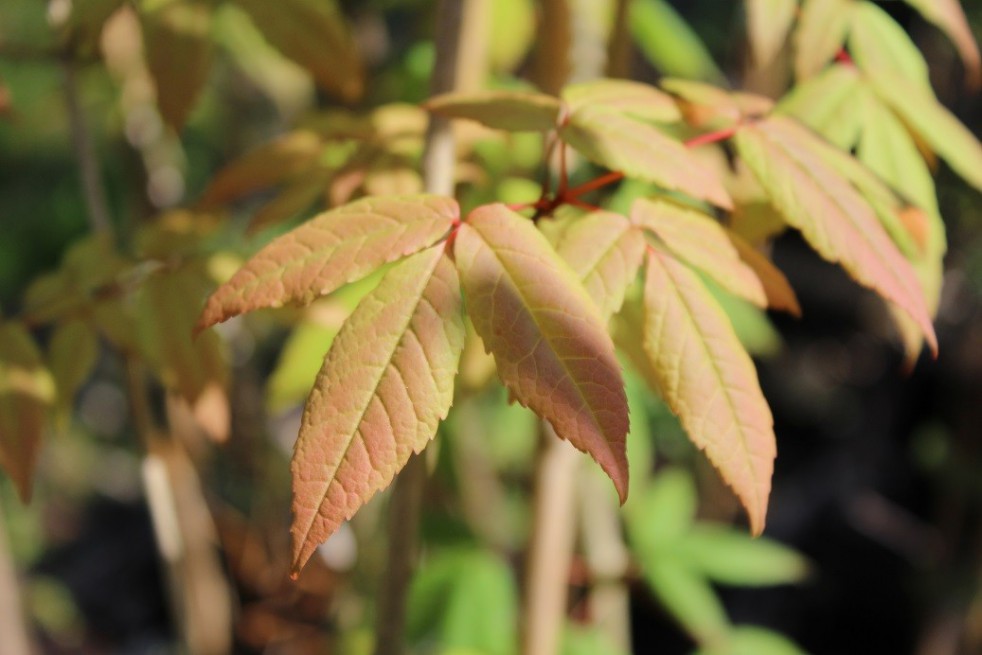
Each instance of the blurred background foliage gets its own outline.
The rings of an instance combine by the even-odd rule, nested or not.
[[[383,493],[324,546],[297,583],[288,582],[289,457],[303,399],[339,325],[378,278],[353,285],[303,310],[276,310],[228,324],[212,345],[170,343],[167,331],[191,327],[203,294],[260,244],[319,210],[359,194],[416,190],[425,116],[415,105],[427,96],[436,3],[421,0],[235,1],[3,0],[0,7],[0,307],[6,317],[39,316],[37,335],[61,390],[40,454],[32,504],[22,505],[10,480],[0,477],[0,508],[33,640],[44,653],[161,653],[195,642],[200,653],[370,653],[376,584],[384,565]],[[759,364],[763,387],[774,411],[779,448],[766,538],[753,541],[735,526],[736,502],[640,378],[630,372],[632,492],[622,512],[627,541],[597,539],[613,498],[586,462],[576,503],[583,528],[573,566],[564,654],[592,655],[637,652],[769,655],[873,653],[932,655],[982,652],[982,233],[978,196],[940,165],[937,192],[951,241],[938,320],[940,358],[922,358],[910,376],[901,374],[903,354],[886,331],[880,306],[790,234],[778,238],[773,255],[798,292],[806,320],[764,315],[727,298],[728,310]],[[466,352],[456,408],[429,449],[422,564],[411,591],[409,629],[415,653],[506,655],[515,651],[522,547],[528,536],[531,466],[538,436],[533,415],[507,402],[483,353]],[[608,3],[496,0],[488,27],[489,86],[551,85],[555,76],[542,61],[552,39],[540,19],[560,5],[575,13],[571,56],[575,70],[602,70],[605,62],[641,81],[668,75],[741,86],[778,96],[788,83],[787,69],[757,70],[750,65],[742,3],[704,0]],[[541,137],[495,135],[461,126],[459,181],[465,207],[489,200],[528,201],[539,193]],[[965,90],[957,55],[945,37],[902,2],[881,2],[926,54],[935,91],[977,134],[982,125],[980,96]],[[95,331],[50,308],[129,274],[141,283],[154,273],[137,265],[178,261],[183,301],[150,284],[97,317]],[[89,126],[120,255],[111,255],[92,236],[71,125],[70,103],[79,103]],[[127,397],[131,351],[155,372],[146,412],[171,424],[171,439],[148,439]],[[220,417],[203,423],[204,432],[231,436],[219,445],[187,423],[187,413]],[[160,534],[189,536],[176,567]],[[610,199],[615,208],[646,192],[624,182]],[[155,501],[154,482],[162,474],[183,491]],[[974,33],[982,31],[982,1],[964,0]],[[159,525],[160,502],[171,503],[179,529]],[[207,390],[216,379],[229,389],[217,403]],[[617,602],[629,602],[629,624],[617,617]],[[138,324],[127,323],[130,302],[139,304]],[[615,23],[612,8],[620,3],[629,20]],[[230,633],[212,641],[194,630]]]

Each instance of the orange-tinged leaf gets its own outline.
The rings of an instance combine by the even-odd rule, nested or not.
[[[562,92],[562,96],[572,112],[586,106],[601,106],[644,121],[663,122],[674,122],[682,119],[678,107],[671,96],[652,86],[634,81],[615,79],[599,79],[566,86]]]
[[[511,131],[547,131],[556,127],[562,110],[562,102],[557,98],[544,94],[532,92],[504,91],[481,91],[443,94],[430,99],[423,105],[429,110],[440,115],[452,118],[461,118],[476,121],[490,128]]]
[[[208,300],[196,329],[200,330],[242,313],[265,307],[277,307],[290,303],[305,304],[342,286],[361,278],[380,266],[425,248],[448,231],[453,221],[459,217],[459,207],[452,198],[421,195],[415,196],[365,199],[321,214],[290,232],[274,240],[254,256],[226,283],[217,289]]]
[[[786,277],[767,257],[736,233],[731,230],[727,229],[727,234],[745,264],[753,270],[762,283],[767,300],[767,306],[772,309],[785,311],[797,317],[801,317],[801,310],[796,295]]]
[[[203,194],[201,204],[208,207],[221,205],[275,185],[309,168],[324,149],[324,142],[315,132],[307,130],[298,130],[282,136],[247,153],[223,168],[216,174]]]
[[[959,0],[906,0],[907,4],[914,7],[928,20],[945,32],[955,45],[966,67],[967,76],[971,86],[977,89],[982,82],[982,57],[972,31]]]
[[[620,309],[627,289],[634,280],[640,267],[644,250],[644,237],[623,215],[603,211],[590,214],[577,220],[564,231],[556,246],[557,251],[579,277],[586,289],[597,305],[603,318],[608,319]]]
[[[719,129],[733,124],[744,118],[755,118],[769,113],[773,107],[773,100],[764,96],[750,93],[731,92],[710,84],[686,79],[667,78],[660,81],[661,86],[682,101],[686,121],[696,127]]]
[[[178,0],[162,4],[157,8],[141,16],[147,64],[157,86],[157,102],[163,118],[169,125],[178,130],[182,128],[208,78],[212,58],[211,23],[211,9],[208,4],[194,0]]]
[[[465,294],[467,308],[477,332],[495,359],[499,376],[515,398],[551,424],[558,435],[592,456],[612,479],[622,501],[627,497],[628,477],[625,442],[628,425],[627,401],[614,348],[599,311],[574,273],[531,222],[500,204],[480,207],[471,213],[456,236],[455,255]]]
[[[715,172],[702,164],[682,143],[644,123],[602,107],[585,106],[574,112],[560,131],[561,138],[589,160],[631,177],[654,183],[668,190],[683,192],[697,199],[708,201],[720,207],[731,208],[732,202]]]
[[[853,0],[805,0],[802,6],[794,39],[795,51],[794,65],[796,77],[799,81],[804,80],[819,72],[834,57],[845,41],[851,23],[853,10],[858,3]]]
[[[39,444],[47,413],[55,397],[54,383],[49,373],[43,366],[40,352],[26,329],[17,322],[0,322],[0,467],[14,482],[24,503],[30,499],[33,473]]]
[[[763,284],[754,271],[743,261],[728,235],[726,229],[715,219],[694,208],[688,207],[668,199],[638,199],[632,207],[631,219],[634,223],[654,233],[669,251],[705,273],[719,284],[723,289],[760,307],[767,307],[767,299]]]
[[[695,273],[670,255],[657,248],[649,250],[644,293],[645,312],[644,345],[664,400],[680,420],[694,444],[703,450],[746,508],[752,531],[760,535],[764,526],[776,448],[771,412],[761,392],[754,364],[740,343],[726,315]]]
[[[363,299],[336,337],[307,401],[291,468],[293,475],[293,571],[298,572],[316,547],[373,495],[391,482],[413,452],[420,452],[434,436],[439,421],[445,418],[453,399],[453,383],[465,337],[458,274],[441,245],[416,254],[393,267],[374,290]]]
[[[320,87],[349,101],[358,99],[364,91],[364,73],[361,58],[336,0],[280,0],[273,2],[266,0],[235,0],[250,16],[257,27],[274,47],[310,72]]]
[[[737,133],[735,141],[738,152],[754,173],[788,223],[799,230],[817,252],[830,261],[839,262],[853,278],[903,309],[917,322],[933,351],[937,351],[937,341],[920,285],[911,267],[883,228],[874,210],[845,178],[828,165],[808,144],[818,139],[787,119],[776,117],[754,125],[746,126]]]

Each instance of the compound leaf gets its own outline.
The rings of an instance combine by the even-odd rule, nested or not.
[[[933,23],[948,35],[956,47],[966,67],[969,80],[973,87],[977,88],[982,81],[982,57],[963,9],[959,0],[904,0],[911,6],[918,10],[925,19]]]
[[[673,122],[682,119],[677,105],[671,96],[652,86],[630,80],[610,79],[600,79],[568,85],[562,90],[562,96],[573,113],[584,106],[600,106],[617,111],[637,119],[656,122]]]
[[[928,67],[924,57],[902,27],[881,8],[869,2],[862,1],[854,8],[848,41],[849,51],[859,69],[872,78],[884,74],[902,77],[915,84],[925,93],[933,95],[930,85]]]
[[[340,287],[363,277],[378,267],[424,248],[446,233],[459,215],[459,207],[452,198],[421,195],[417,196],[369,198],[323,213],[273,241],[255,255],[226,283],[217,289],[208,300],[196,328],[200,330],[242,313],[265,307],[277,307],[289,303],[305,304]]]
[[[555,249],[582,280],[584,286],[599,308],[603,318],[608,319],[620,309],[627,289],[636,277],[642,261],[644,249],[644,239],[640,231],[621,215],[609,212],[595,212],[575,221],[563,234]]]
[[[754,364],[740,343],[725,313],[695,273],[666,252],[652,247],[649,252],[644,293],[645,317],[643,344],[652,365],[662,396],[681,422],[693,443],[703,450],[746,508],[752,530],[756,535],[763,531],[776,449],[772,415],[760,389]]]
[[[453,399],[453,383],[465,337],[460,290],[456,271],[440,245],[403,260],[386,273],[379,285],[363,299],[337,335],[320,371],[305,408],[291,468],[293,476],[293,570],[295,575],[322,541],[378,491],[386,487],[414,452],[421,452],[435,434],[439,421],[446,417]]]
[[[724,208],[732,208],[732,202],[717,175],[693,156],[683,144],[647,124],[602,107],[585,106],[572,113],[568,122],[560,130],[561,138],[591,161],[631,177],[654,183],[668,190],[684,192],[694,198],[707,201]]]
[[[33,473],[39,444],[47,413],[55,397],[55,386],[50,374],[43,366],[40,352],[27,330],[17,322],[0,322],[0,467],[14,482],[24,503],[30,499]]]
[[[746,9],[749,40],[756,65],[762,68],[768,66],[780,52],[784,45],[798,9],[798,0],[746,0]]]
[[[827,260],[840,263],[854,279],[901,307],[917,322],[933,350],[937,349],[936,337],[920,286],[911,267],[882,227],[874,210],[851,184],[809,146],[818,141],[810,132],[779,116],[739,130],[735,139],[738,152],[757,178],[787,222],[801,231],[806,240]]]
[[[781,100],[776,109],[777,113],[794,116],[843,150],[849,150],[855,145],[863,126],[863,113],[855,108],[859,94],[866,93],[862,78],[854,66],[837,64],[798,84]]]
[[[495,359],[500,378],[519,401],[551,424],[557,434],[594,458],[613,481],[623,503],[627,495],[628,477],[625,443],[628,424],[627,401],[614,348],[601,315],[577,277],[531,222],[501,204],[480,207],[471,213],[456,236],[455,252],[469,312],[478,334]]]

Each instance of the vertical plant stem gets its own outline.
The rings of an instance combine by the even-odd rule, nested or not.
[[[111,220],[99,169],[99,165],[91,132],[87,124],[78,87],[77,74],[77,62],[65,59],[63,66],[65,98],[74,153],[78,164],[82,190],[91,230],[97,234],[112,237],[113,233]]]
[[[19,593],[20,589],[13,560],[7,540],[6,528],[7,524],[3,514],[2,504],[0,504],[0,635],[2,635],[3,652],[12,655],[32,655],[31,641],[22,608]]]
[[[574,484],[578,467],[581,461],[579,452],[568,442],[560,439],[546,422],[542,422],[540,445],[536,463],[531,536],[525,563],[525,591],[521,651],[522,655],[555,655],[560,647],[562,631],[566,613],[569,574],[575,537]]]
[[[395,481],[389,510],[388,557],[385,575],[380,586],[376,636],[375,655],[402,655],[405,651],[406,597],[417,557],[418,545],[418,529],[427,470],[422,454],[412,456]],[[485,26],[474,18],[484,0],[442,0],[437,7],[436,56],[430,91],[432,96],[458,89],[460,76],[467,74],[461,68],[459,56],[469,30],[482,30]],[[431,115],[427,131],[422,163],[425,188],[428,193],[450,195],[454,194],[456,153],[453,132],[448,119]],[[480,58],[471,56],[472,65],[480,66]],[[471,15],[465,26],[464,16],[468,11]]]

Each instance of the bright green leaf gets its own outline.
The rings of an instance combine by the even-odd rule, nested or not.
[[[653,86],[628,80],[608,79],[600,79],[569,85],[563,89],[562,96],[572,113],[585,106],[600,106],[619,112],[636,119],[655,122],[674,122],[682,119],[677,105],[671,97]]]
[[[790,29],[798,10],[798,0],[746,0],[746,9],[749,39],[756,66],[762,68],[767,67],[777,56],[786,42]]]
[[[730,630],[730,625],[724,609],[714,590],[703,577],[662,554],[648,556],[644,553],[639,553],[643,575],[648,584],[665,607],[688,633],[701,643],[713,644],[725,641]]]
[[[632,497],[626,507],[628,532],[635,551],[653,559],[668,546],[677,542],[689,531],[695,518],[698,500],[696,490],[689,473],[681,469],[668,468],[657,471],[651,484]]]
[[[848,33],[856,4],[855,0],[804,0],[799,17],[799,21],[794,40],[795,50],[795,73],[798,80],[803,81],[820,72],[835,56],[843,45]]]
[[[48,350],[48,359],[49,367],[57,388],[58,406],[61,411],[66,413],[70,411],[76,394],[89,377],[96,363],[99,351],[98,337],[90,325],[79,320],[70,320],[58,325],[52,335]]]
[[[625,447],[628,419],[627,401],[614,348],[601,315],[578,278],[531,222],[502,205],[485,205],[472,212],[456,236],[455,254],[466,296],[467,309],[482,340],[494,356],[500,378],[520,402],[551,423],[557,434],[594,458],[614,482],[622,502],[627,497],[628,475]]]
[[[763,537],[753,538],[731,528],[704,523],[699,523],[676,546],[676,556],[686,563],[692,570],[699,572],[715,582],[737,586],[765,586],[787,584],[801,581],[808,574],[808,563],[801,555],[778,542]]]
[[[634,39],[642,53],[651,64],[667,75],[714,82],[724,82],[725,78],[700,38],[670,4],[664,0],[631,0],[628,23]]]
[[[856,101],[859,94],[866,93],[863,80],[854,66],[837,64],[798,84],[778,103],[776,113],[793,116],[843,150],[850,150],[859,138],[864,114],[856,108],[862,104]]]
[[[369,198],[321,214],[272,242],[255,255],[226,283],[217,289],[208,300],[198,323],[198,331],[242,313],[265,307],[278,307],[289,303],[306,304],[368,274],[374,269],[431,245],[448,231],[459,215],[459,207],[452,198],[425,196]]]
[[[852,20],[848,41],[849,51],[859,69],[869,77],[876,77],[884,74],[901,77],[918,86],[923,93],[932,94],[927,64],[923,56],[902,27],[881,8],[865,0],[857,3],[852,15]]]
[[[421,451],[434,436],[439,421],[446,417],[453,399],[453,383],[465,337],[459,283],[454,267],[439,245],[410,257],[391,268],[376,288],[364,298],[336,336],[307,401],[291,468],[293,475],[293,568],[295,575],[318,546],[375,494],[387,486],[413,453]]]

